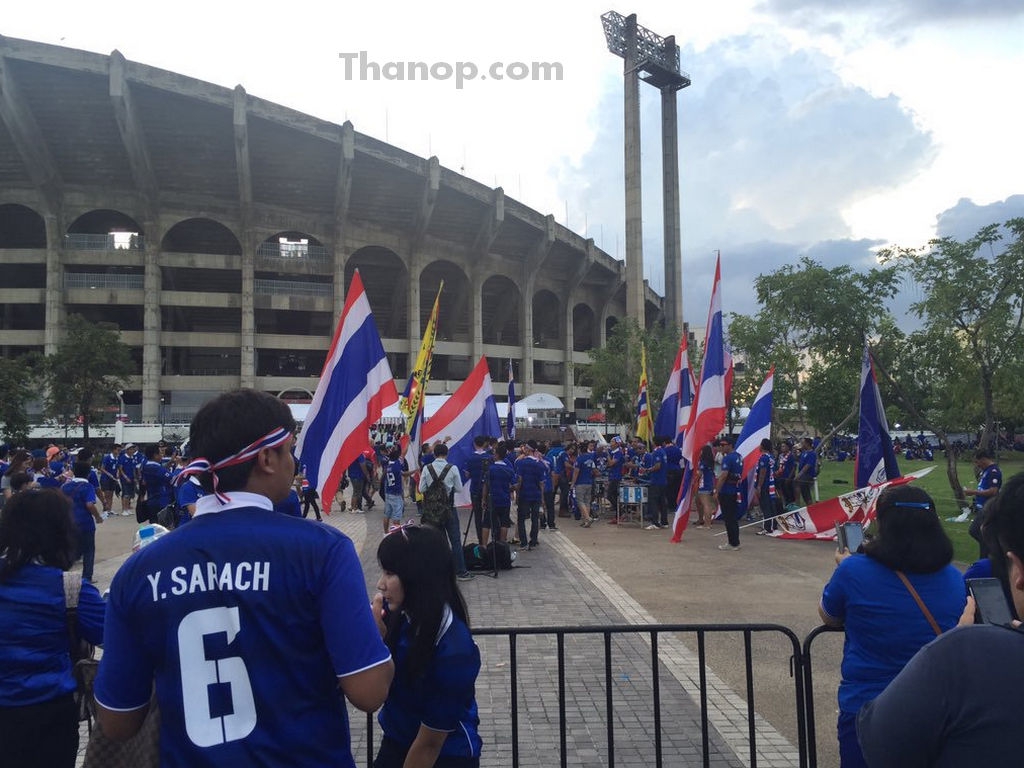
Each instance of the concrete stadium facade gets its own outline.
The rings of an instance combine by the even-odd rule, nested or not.
[[[439,285],[444,282],[431,392],[453,391],[482,354],[488,357],[494,382],[505,381],[509,358],[524,393],[546,392],[559,396],[568,408],[586,408],[589,393],[574,372],[625,313],[626,267],[585,238],[495,189],[364,134],[251,96],[241,86],[229,89],[126,60],[117,50],[108,56],[0,36],[0,354],[55,351],[68,314],[116,323],[138,366],[123,395],[133,421],[184,421],[211,395],[240,385],[299,396],[314,389],[351,276],[359,269],[396,378],[405,381]],[[662,318],[663,300],[645,284],[645,324]]]

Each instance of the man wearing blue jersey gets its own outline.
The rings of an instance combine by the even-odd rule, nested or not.
[[[344,698],[366,713],[377,709],[385,700],[394,671],[390,656],[371,615],[361,566],[352,542],[336,529],[273,512],[273,504],[287,497],[295,474],[291,449],[295,425],[287,405],[267,394],[248,389],[223,394],[202,407],[191,424],[190,445],[194,459],[181,473],[182,478],[198,476],[207,495],[197,501],[195,518],[187,525],[132,555],[113,578],[108,602],[104,653],[95,685],[98,719],[105,734],[120,741],[138,731],[146,714],[154,677],[161,716],[161,765],[214,766],[254,765],[354,767]]]
[[[719,441],[718,446],[722,459],[721,470],[716,480],[715,491],[721,510],[722,517],[725,524],[728,542],[717,547],[721,550],[735,551],[740,549],[739,528],[739,485],[743,467],[742,459],[739,453],[734,450],[734,437],[726,436]]]
[[[818,473],[818,457],[810,438],[804,437],[802,441],[802,449],[800,454],[795,483],[801,495],[804,505],[808,506],[813,502],[812,489],[814,481]]]

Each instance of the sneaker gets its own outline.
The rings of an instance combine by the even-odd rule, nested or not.
[[[473,579],[474,575],[468,571],[457,575],[456,576],[457,581],[465,582]]]
[[[645,530],[660,530],[659,526],[653,523],[646,525]]]
[[[594,521],[593,517],[583,520],[582,527],[587,528],[591,527]]]
[[[755,535],[762,536],[764,536],[768,534],[768,532],[762,529],[755,531]]]
[[[734,546],[727,544],[718,545],[718,549],[722,551],[736,551],[740,549],[740,545]]]
[[[123,511],[119,514],[122,516],[126,516],[124,517],[131,516],[133,513],[129,511],[128,511]]]
[[[552,525],[548,527],[548,530],[552,531],[556,531],[559,530],[556,526]]]

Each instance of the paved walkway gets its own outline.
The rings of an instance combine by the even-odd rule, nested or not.
[[[519,553],[514,570],[501,572],[496,580],[484,574],[462,584],[474,628],[651,624],[657,620],[573,542],[574,521],[560,519],[561,531],[542,531],[541,547]],[[573,766],[608,766],[604,646],[602,634],[570,636],[565,641],[565,718],[567,726],[567,764]],[[519,765],[540,768],[559,764],[559,708],[556,640],[553,635],[521,636],[517,644],[519,723]],[[649,637],[643,634],[612,637],[613,725],[616,766],[654,766],[655,741]],[[696,655],[682,639],[664,635],[659,641],[662,755],[665,766],[701,765],[702,749],[698,692],[699,668]],[[511,765],[512,743],[509,642],[505,637],[480,637],[483,666],[477,688],[484,745],[483,766]],[[745,701],[708,668],[707,672],[710,763],[715,766],[749,766]],[[379,575],[374,553],[382,534],[380,505],[366,514],[336,513],[324,520],[350,537],[360,553],[370,595]],[[797,766],[797,749],[760,716],[755,720],[758,766]],[[358,765],[366,765],[366,717],[351,709],[353,748]],[[119,554],[99,560],[96,571],[98,585],[103,589],[127,555]],[[100,529],[103,534],[129,543],[135,520],[123,517]]]

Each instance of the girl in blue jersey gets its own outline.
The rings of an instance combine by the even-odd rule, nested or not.
[[[470,633],[465,603],[458,588],[446,538],[433,528],[406,525],[385,536],[378,548],[378,560],[383,571],[373,601],[373,610],[381,632],[395,662],[395,674],[386,702],[377,717],[385,735],[374,763],[374,768],[400,768],[405,765],[432,766],[439,768],[478,768],[481,751],[475,683],[480,667],[480,653]]]
[[[888,487],[878,498],[876,509],[878,532],[875,538],[863,546],[863,554],[851,554],[847,549],[836,553],[837,569],[824,589],[818,609],[822,621],[829,626],[845,626],[845,640],[838,697],[839,713],[837,728],[841,768],[859,768],[865,764],[856,735],[856,717],[862,706],[879,695],[918,651],[941,633],[957,625],[966,603],[961,572],[951,564],[954,550],[938,519],[932,498],[922,489],[910,484]]]
[[[77,709],[74,698],[66,592],[77,605],[75,628],[78,636],[94,644],[103,643],[104,603],[96,588],[81,578],[64,573],[71,568],[77,547],[77,537],[68,499],[56,490],[26,490],[12,496],[0,518],[0,765],[69,768],[75,765],[79,736]]]

